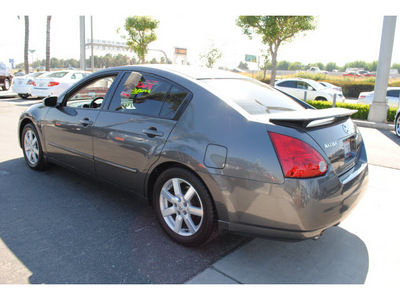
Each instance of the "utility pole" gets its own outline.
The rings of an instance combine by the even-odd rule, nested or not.
[[[93,33],[93,16],[91,16],[91,71],[94,72],[94,53],[93,46],[94,48]]]
[[[368,121],[382,123],[386,121],[387,117],[387,112],[389,107],[387,103],[386,97],[389,77],[391,62],[394,39],[396,24],[396,16],[384,16],[383,26],[381,40],[380,51],[376,79],[374,91],[374,98],[369,110]]]
[[[81,70],[85,70],[85,57],[86,59],[85,50],[85,16],[80,16],[80,68]]]

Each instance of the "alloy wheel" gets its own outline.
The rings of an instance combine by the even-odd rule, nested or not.
[[[39,158],[39,143],[37,138],[35,134],[32,130],[28,130],[25,134],[24,139],[24,147],[25,155],[30,165],[34,166],[38,164]]]
[[[172,231],[181,236],[191,236],[198,232],[203,222],[204,212],[202,201],[199,195],[193,186],[188,182],[179,178],[172,178],[165,183],[162,187],[159,200],[160,210],[165,222]]]

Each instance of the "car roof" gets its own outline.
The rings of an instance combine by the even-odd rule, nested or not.
[[[110,68],[103,71],[117,70],[121,70],[130,71],[128,70],[137,71],[147,72],[161,71],[171,73],[182,76],[187,77],[194,79],[223,79],[227,78],[232,79],[251,79],[251,78],[232,72],[221,70],[214,69],[203,67],[199,67],[183,65],[163,64],[156,64],[152,65],[133,65],[120,67]]]

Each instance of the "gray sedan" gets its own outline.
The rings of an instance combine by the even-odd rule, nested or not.
[[[21,115],[19,125],[19,139],[27,165],[34,170],[43,170],[52,162],[119,186],[147,199],[152,206],[161,226],[173,240],[187,246],[201,245],[213,238],[220,230],[250,235],[297,239],[314,238],[346,217],[359,201],[367,185],[368,167],[365,146],[360,133],[350,118],[354,111],[338,108],[319,111],[305,103],[257,81],[237,74],[217,70],[168,65],[150,66],[141,65],[104,69],[81,80],[58,97],[48,97],[40,104],[30,107]]]

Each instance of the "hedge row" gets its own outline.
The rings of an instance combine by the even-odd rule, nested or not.
[[[344,97],[348,97],[353,98],[358,98],[360,93],[363,92],[367,92],[374,91],[374,85],[376,85],[372,82],[360,82],[354,81],[356,82],[348,81],[343,81],[327,80],[326,82],[342,87]]]
[[[336,103],[336,107],[359,110],[358,111],[358,112],[352,115],[353,120],[354,119],[362,120],[366,120],[368,119],[369,109],[369,105],[363,104],[340,103]],[[322,109],[331,108],[333,105],[333,103],[328,101],[307,101],[307,103],[318,109]],[[390,108],[388,109],[387,120],[389,122],[393,122],[396,114],[397,109],[395,108]]]

